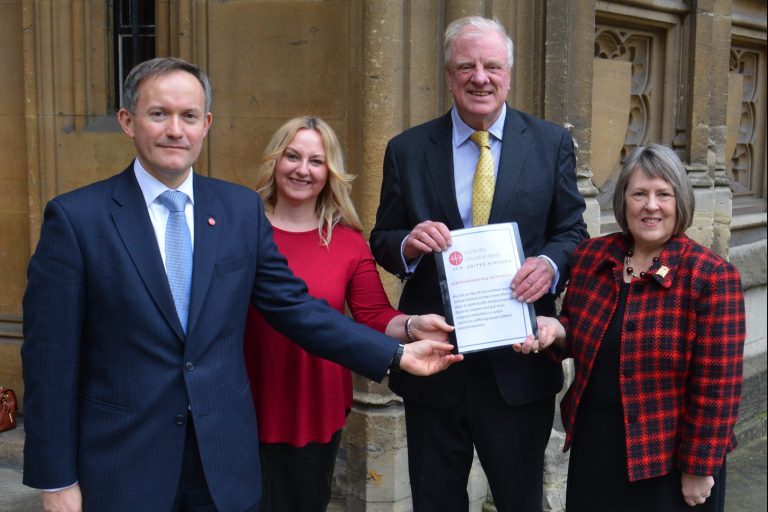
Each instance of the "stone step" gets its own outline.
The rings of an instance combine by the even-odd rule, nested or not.
[[[726,499],[726,510],[730,512],[752,512],[758,510],[765,510],[768,506],[768,498],[766,494],[766,438],[763,436],[742,445],[728,457],[728,473]],[[23,485],[21,466],[7,466],[0,463],[0,512],[38,512],[42,509],[39,492]],[[328,512],[344,512],[347,508],[342,498],[332,501]],[[495,512],[495,507],[489,505],[483,509]],[[6,433],[0,434],[0,445],[4,444],[3,440]]]
[[[23,421],[20,417],[17,421],[17,429],[0,433],[0,512],[37,512],[41,510],[40,492],[23,485],[22,478],[24,432]]]
[[[23,383],[20,351],[22,344],[22,333],[20,317],[0,313],[0,386],[14,390],[19,402],[19,409],[22,405],[24,387]]]
[[[17,428],[12,430],[0,433],[0,467],[17,467],[21,468],[23,464],[23,455],[24,435],[23,418],[17,418]]]
[[[736,426],[735,431],[739,445],[745,445],[756,439],[766,436],[766,400],[767,392],[766,358],[764,353],[750,357],[745,357],[744,364],[744,382],[742,392],[742,397],[739,409],[739,421]]]
[[[727,457],[727,469],[725,511],[730,512],[753,512],[766,510],[768,506],[768,474],[766,470],[766,460],[768,443],[765,436],[750,441],[741,445]]]
[[[0,512],[39,512],[41,509],[41,499],[38,491],[22,485],[22,472],[20,467],[4,467],[0,465]]]
[[[38,512],[42,509],[39,491],[22,485],[22,479],[24,432],[23,418],[17,418],[17,429],[0,433],[0,512]]]

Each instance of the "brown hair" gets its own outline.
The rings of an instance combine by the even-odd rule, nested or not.
[[[646,147],[639,147],[632,151],[625,161],[616,184],[613,199],[613,207],[616,220],[624,233],[629,233],[626,217],[626,204],[625,195],[630,179],[634,172],[643,171],[647,177],[659,177],[671,185],[675,196],[676,212],[676,220],[674,231],[677,235],[682,233],[692,224],[695,207],[695,200],[692,185],[685,169],[677,154],[670,147],[660,144],[653,144]]]
[[[139,88],[142,82],[148,78],[168,74],[177,71],[182,71],[190,73],[199,81],[204,93],[205,103],[205,113],[210,112],[212,97],[212,91],[209,79],[197,66],[181,59],[169,57],[161,57],[142,62],[134,67],[126,78],[124,85],[121,106],[129,112],[134,113],[138,100]]]

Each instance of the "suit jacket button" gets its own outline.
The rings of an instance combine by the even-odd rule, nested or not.
[[[185,417],[182,415],[177,415],[176,420],[177,425],[183,425],[185,422]]]
[[[186,370],[191,371],[194,369],[194,364],[193,366],[192,362],[187,361],[185,365]]]

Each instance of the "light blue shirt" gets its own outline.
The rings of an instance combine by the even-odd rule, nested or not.
[[[453,124],[452,135],[453,161],[454,179],[458,208],[465,228],[473,226],[472,219],[472,192],[475,169],[479,158],[480,150],[477,144],[468,139],[476,130],[467,125],[460,117],[455,106],[451,110],[452,126]],[[498,172],[502,144],[504,123],[506,116],[506,108],[503,108],[501,113],[495,122],[488,129],[491,149],[494,165],[494,178]]]
[[[158,196],[170,189],[144,169],[137,157],[134,161],[134,172],[145,201],[154,230],[164,265],[166,261],[165,250],[165,235],[169,212],[168,208],[158,201]],[[188,198],[185,208],[185,214],[191,237],[191,241],[194,249],[194,202],[193,179],[194,173],[191,168],[186,179],[176,190],[184,193]]]

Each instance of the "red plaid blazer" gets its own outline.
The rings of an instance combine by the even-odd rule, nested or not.
[[[743,296],[739,274],[735,268],[713,252],[683,235],[675,235],[667,244],[660,256],[659,264],[643,278],[632,281],[626,304],[621,339],[619,383],[623,405],[629,480],[634,481],[664,475],[675,466],[681,471],[698,475],[712,475],[723,464],[725,455],[735,447],[734,427],[741,395],[745,316]],[[565,451],[573,440],[574,421],[600,345],[617,305],[618,290],[622,280],[623,259],[631,241],[624,234],[614,234],[584,241],[574,253],[574,264],[560,318],[568,334],[564,357],[573,357],[575,365],[574,381],[560,404],[566,432]]]

